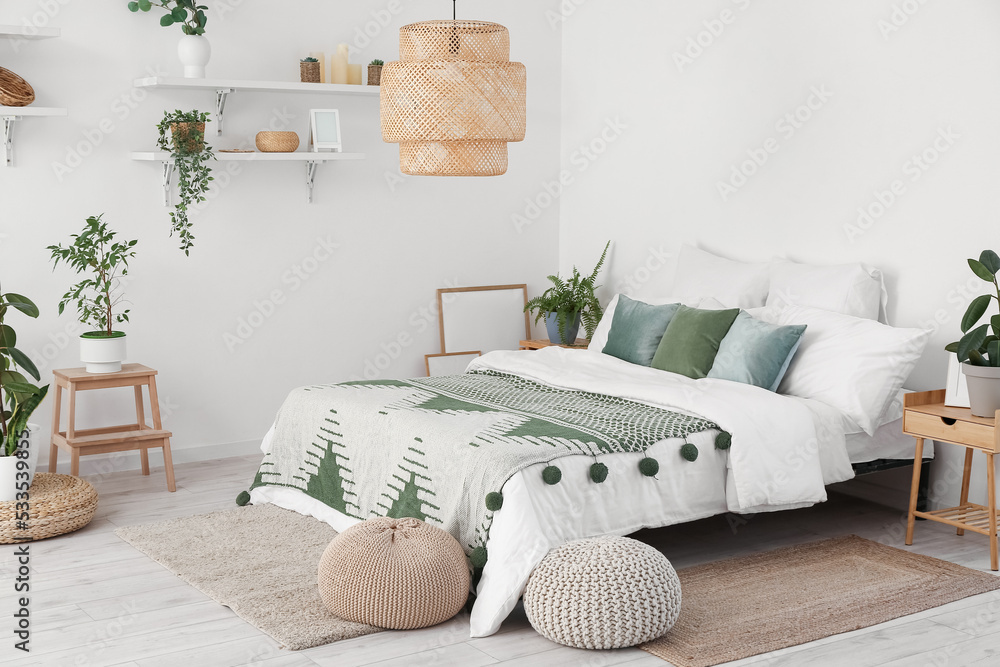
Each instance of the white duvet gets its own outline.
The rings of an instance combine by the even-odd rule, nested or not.
[[[825,485],[854,477],[845,444],[844,421],[838,411],[819,402],[776,394],[756,387],[715,379],[692,380],[685,377],[631,364],[597,352],[552,347],[533,352],[493,352],[474,361],[469,368],[511,373],[560,388],[612,395],[709,419],[733,435],[731,448],[726,452],[714,449],[714,432],[693,434],[688,440],[698,446],[701,456],[692,463],[679,457],[680,440],[661,441],[646,452],[661,463],[655,479],[642,478],[637,466],[642,454],[620,454],[601,456],[611,473],[603,484],[545,486],[540,475],[543,464],[522,470],[504,484],[504,507],[495,514],[488,543],[489,559],[479,583],[471,621],[472,637],[494,634],[516,603],[533,568],[552,548],[571,540],[605,534],[627,534],[643,528],[670,525],[724,513],[752,513],[804,507],[826,500]],[[252,503],[271,502],[327,522],[340,532],[358,522],[294,489],[264,486],[251,491]],[[557,459],[565,479],[584,478],[592,457],[573,456]],[[270,432],[261,447],[269,452]]]

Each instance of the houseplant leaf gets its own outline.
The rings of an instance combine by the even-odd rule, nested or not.
[[[990,304],[992,299],[991,295],[981,295],[973,300],[969,305],[961,323],[961,329],[964,334],[970,329],[982,318]]]
[[[26,372],[37,380],[41,378],[38,370],[34,363],[22,352],[16,348],[8,347],[7,351],[17,365],[24,369]]]
[[[995,252],[991,250],[984,250],[979,259],[979,262],[983,265],[995,276],[1000,271],[1000,256]]]
[[[983,280],[987,282],[993,282],[995,277],[993,272],[992,272],[980,261],[973,259],[969,259],[968,262],[970,267],[975,274]]]
[[[970,353],[974,351],[978,351],[983,344],[988,334],[989,325],[983,325],[968,332],[959,342],[957,353],[959,360],[964,362],[970,358]]]
[[[0,306],[10,306],[15,308],[29,317],[37,318],[39,314],[37,306],[28,298],[15,293],[8,293],[3,295],[4,301]]]

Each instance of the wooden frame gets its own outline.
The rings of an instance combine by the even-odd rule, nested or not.
[[[459,352],[436,354],[425,354],[425,368],[428,377],[435,377],[431,371],[431,359],[469,357],[469,359],[466,363],[466,365],[474,359],[482,355],[481,351],[471,351],[467,352]]]
[[[452,288],[442,288],[437,290],[437,304],[439,319],[440,351],[443,355],[449,352],[446,340],[446,319],[445,315],[447,302],[447,295],[452,295],[468,293],[478,293],[521,290],[523,305],[527,305],[528,300],[526,284],[512,284],[508,285],[485,286]],[[512,335],[508,347],[496,348],[493,349],[517,349],[519,340],[530,338],[530,315],[526,310],[523,314],[524,324],[524,336],[520,335],[519,327],[516,335]],[[460,340],[458,350],[482,349],[485,353],[492,350],[478,344],[466,345]]]

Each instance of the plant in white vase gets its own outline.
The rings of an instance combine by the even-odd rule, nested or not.
[[[124,300],[121,279],[128,274],[128,263],[135,255],[136,240],[115,242],[116,232],[109,228],[102,215],[88,217],[83,233],[71,235],[73,243],[66,247],[59,245],[49,246],[54,270],[62,260],[80,274],[88,273],[92,274],[75,285],[63,296],[58,308],[61,315],[67,304],[74,303],[81,323],[94,326],[96,330],[81,334],[81,358],[90,373],[119,372],[126,353],[126,335],[113,329],[114,324],[129,321],[129,309],[119,309]]]
[[[181,25],[184,35],[178,45],[178,56],[184,66],[184,76],[188,78],[204,78],[206,74],[205,69],[211,56],[211,47],[205,35],[205,26],[207,22],[206,5],[197,5],[194,0],[164,0],[160,3],[149,0],[139,0],[126,3],[131,12],[148,12],[155,6],[161,8],[167,12],[160,17],[160,25],[166,27],[177,24]]]
[[[40,405],[47,393],[48,385],[40,387],[32,383],[24,374],[39,382],[40,376],[38,369],[28,356],[16,347],[17,337],[16,331],[4,321],[12,309],[32,318],[38,318],[39,310],[30,299],[15,293],[3,293],[0,288],[0,437],[0,501],[15,500],[18,493],[26,492],[33,479],[39,444],[37,436],[39,430],[37,426],[28,424],[28,420],[33,411]]]

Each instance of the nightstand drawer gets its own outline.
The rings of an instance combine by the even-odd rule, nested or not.
[[[904,414],[903,430],[906,435],[967,445],[990,452],[996,451],[996,443],[993,427],[966,421],[953,419],[930,414],[906,410]]]

